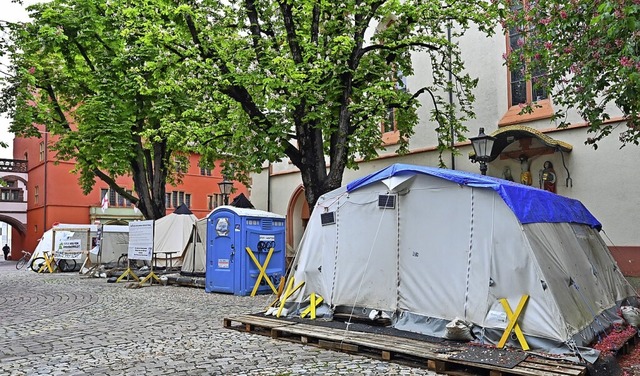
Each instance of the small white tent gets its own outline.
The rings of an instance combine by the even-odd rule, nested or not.
[[[185,250],[180,274],[186,276],[204,277],[206,274],[206,246],[207,216],[197,221],[192,227],[192,231],[187,245]]]
[[[579,201],[534,188],[503,180],[465,172],[397,164],[353,182],[346,186],[323,195],[316,204],[294,261],[292,277],[306,283],[289,304],[290,313],[302,308],[311,293],[321,294],[329,311],[366,314],[376,309],[389,315],[394,328],[441,337],[446,336],[446,324],[458,317],[472,324],[475,335],[490,343],[497,343],[509,320],[498,299],[506,298],[514,311],[522,295],[530,296],[518,322],[531,348],[561,351],[590,344],[597,335],[619,320],[615,312],[622,302],[637,304],[635,291],[622,275],[599,234],[600,224]]]
[[[178,267],[182,265],[183,257],[186,248],[194,225],[198,218],[182,203],[174,212],[159,219],[154,222],[154,250],[157,266],[169,266],[165,263],[169,263],[173,267]]]

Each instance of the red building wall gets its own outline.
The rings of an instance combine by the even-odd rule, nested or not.
[[[56,162],[55,153],[45,148],[44,156],[40,152],[40,143],[51,143],[51,137],[42,131],[43,138],[15,138],[13,148],[14,159],[24,159],[28,160],[27,207],[27,235],[23,237],[14,230],[12,252],[12,257],[20,257],[19,252],[15,253],[13,251],[23,249],[31,251],[35,248],[43,233],[57,223],[68,223],[87,224],[91,223],[90,208],[101,208],[102,189],[108,189],[108,185],[98,178],[92,191],[84,196],[78,182],[78,175],[73,174],[74,162]],[[203,176],[198,164],[199,155],[191,155],[188,170],[184,173],[181,184],[174,186],[167,184],[166,193],[181,192],[191,195],[190,209],[196,217],[201,218],[207,215],[211,210],[209,206],[209,196],[219,193],[218,183],[223,179],[220,169],[216,168],[211,171],[211,176]],[[234,191],[230,199],[241,193],[249,197],[249,189],[238,182],[234,182]],[[117,181],[121,187],[133,191],[133,180],[129,177],[119,177]],[[174,212],[175,208],[171,203],[167,208],[167,214]]]

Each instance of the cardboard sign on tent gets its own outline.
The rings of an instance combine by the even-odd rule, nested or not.
[[[366,316],[375,310],[387,314],[394,328],[446,338],[446,325],[457,318],[470,323],[475,336],[486,343],[497,344],[509,320],[499,300],[505,298],[513,310],[524,295],[530,297],[517,322],[531,348],[564,353],[579,346],[587,346],[619,318],[615,313],[622,303],[637,305],[636,293],[621,273],[599,233],[601,225],[580,202],[549,192],[500,179],[459,171],[400,164],[396,164],[323,195],[318,201],[310,218],[293,265],[295,283],[304,282],[304,287],[288,302],[289,312],[298,313],[307,307],[312,292],[324,299],[323,308],[329,312],[355,313]],[[518,342],[511,338],[507,345],[519,347]]]
[[[185,252],[192,230],[197,218],[184,204],[181,204],[174,212],[155,221],[154,226],[154,250],[157,266],[169,266],[165,263],[170,262],[172,267],[178,267],[182,265],[184,252]],[[174,252],[170,254],[166,254],[166,252]],[[165,260],[165,253],[167,256]]]

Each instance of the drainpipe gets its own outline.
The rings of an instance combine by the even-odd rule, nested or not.
[[[47,198],[48,194],[47,183],[47,170],[48,148],[48,131],[45,125],[44,140],[44,181],[43,190],[42,195],[43,193],[43,207],[44,219],[42,233],[46,232],[47,228]]]
[[[450,142],[451,152],[451,169],[455,171],[455,154],[453,150],[455,143],[455,128],[453,125],[453,112],[451,109],[449,112],[450,128],[451,144]],[[451,51],[449,48],[449,70],[448,75],[449,87],[448,91],[449,97],[449,104],[453,106],[453,92],[451,86],[453,79],[451,69],[452,65],[451,58]],[[447,29],[447,39],[450,44],[451,42],[451,29],[449,26]]]
[[[267,171],[268,175],[267,180],[267,211],[271,212],[271,182],[272,166],[271,162],[269,162]]]

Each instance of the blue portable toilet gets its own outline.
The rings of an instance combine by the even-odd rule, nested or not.
[[[213,210],[207,217],[206,268],[205,277],[205,292],[212,292],[229,293],[242,296],[250,295],[260,274],[260,270],[246,249],[250,250],[263,268],[271,248],[273,252],[266,267],[266,276],[276,288],[285,271],[286,265],[285,256],[286,252],[285,217],[274,213],[253,209],[239,208],[231,206],[222,206]],[[265,277],[261,277],[257,293],[272,293],[272,289],[266,281]]]

